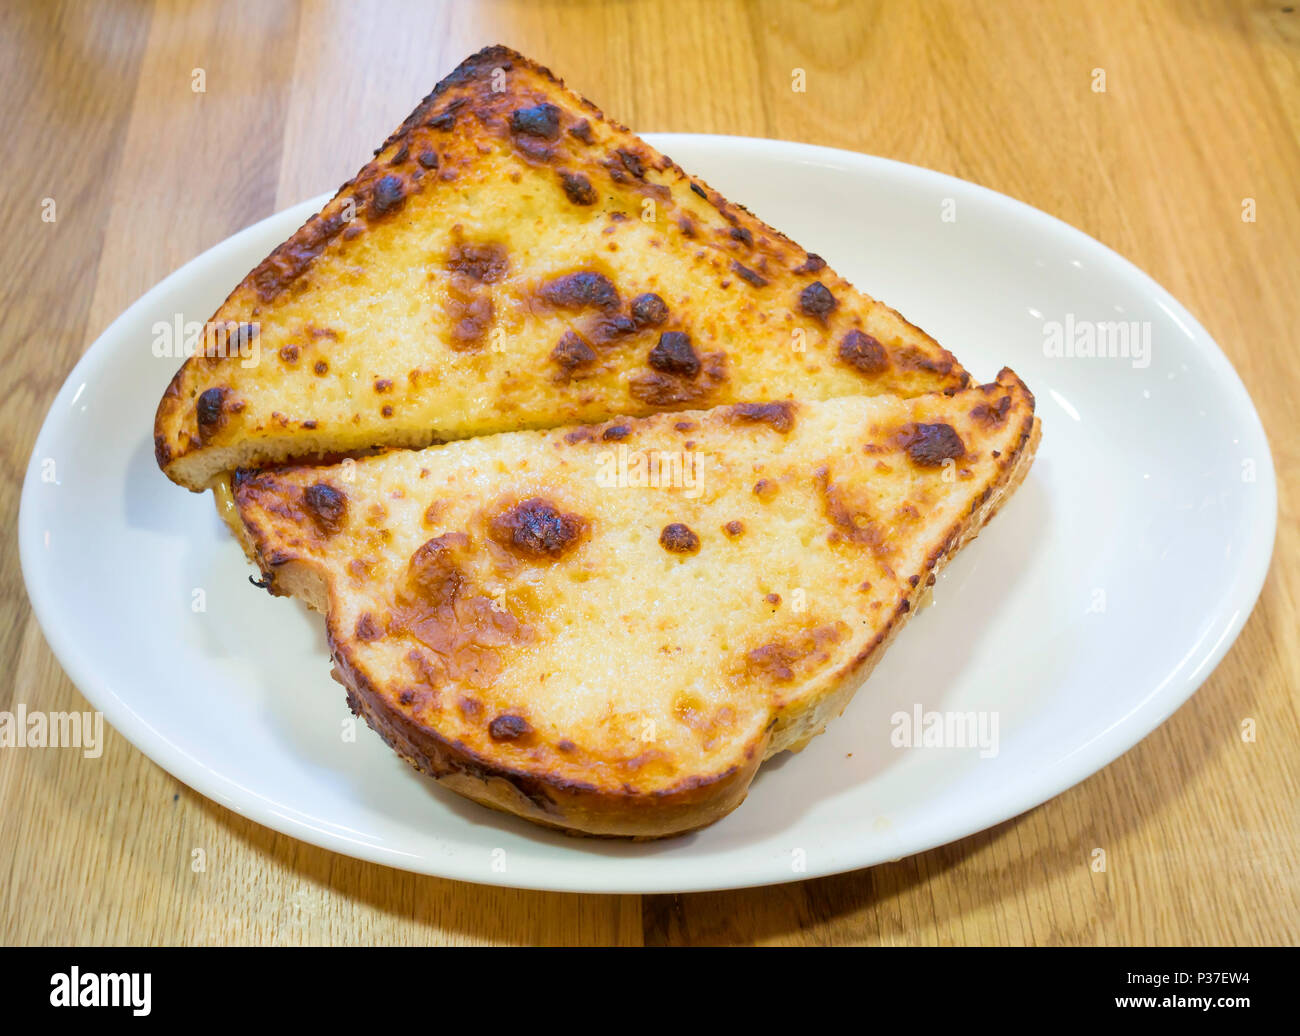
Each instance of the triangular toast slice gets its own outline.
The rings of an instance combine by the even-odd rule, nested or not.
[[[273,592],[297,595],[325,614],[336,676],[347,688],[350,705],[407,761],[472,799],[553,827],[587,834],[658,837],[707,825],[740,804],[759,764],[777,751],[800,748],[840,711],[918,604],[939,570],[1015,489],[1030,465],[1039,435],[1032,396],[1013,373],[1003,370],[997,383],[919,398],[869,397],[729,406],[560,430],[499,434],[414,451],[400,450],[326,467],[298,466],[235,474],[234,495],[249,546]]]
[[[951,391],[969,383],[964,369],[929,336],[846,282],[821,260],[682,170],[531,61],[501,46],[472,55],[441,82],[337,196],[247,276],[211,319],[199,354],[186,361],[166,391],[154,422],[156,460],[172,480],[197,491],[237,467],[482,435],[746,401]]]

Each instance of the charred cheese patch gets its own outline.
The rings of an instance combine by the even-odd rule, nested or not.
[[[542,823],[588,833],[658,837],[712,822],[739,803],[759,762],[779,750],[802,747],[840,708],[947,561],[1016,487],[1038,442],[1032,395],[1008,370],[993,384],[912,399],[856,396],[777,407],[728,406],[568,430],[514,432],[371,456],[339,467],[301,466],[238,474],[233,501],[275,590],[300,593],[326,612],[335,665],[354,706],[406,759],[467,795]],[[555,120],[544,112],[523,120],[533,139],[550,143]],[[775,490],[755,495],[758,481]]]
[[[533,63],[502,46],[476,53],[441,82],[337,196],[243,280],[209,323],[233,332],[211,339],[177,374],[157,410],[154,447],[159,465],[174,481],[196,490],[224,470],[375,447],[414,446],[511,430],[554,427],[667,410],[863,394],[918,395],[967,385],[966,371],[933,339],[838,276],[821,260],[686,173]]]

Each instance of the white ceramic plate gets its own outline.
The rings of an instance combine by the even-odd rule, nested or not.
[[[601,892],[671,892],[750,886],[840,872],[902,857],[973,833],[1042,803],[1107,764],[1159,725],[1203,682],[1237,636],[1259,592],[1271,554],[1277,495],[1268,445],[1249,397],[1222,352],[1189,313],[1146,275],[1085,234],[1005,196],[929,171],[872,157],[791,143],[710,136],[659,135],[649,138],[683,165],[825,258],[843,274],[935,335],[981,380],[1010,364],[1036,392],[1045,433],[1037,462],[1020,492],[940,580],[933,605],[910,625],[841,718],[802,753],[768,762],[741,808],[712,828],[648,845],[568,838],[473,805],[417,775],[362,726],[354,742],[343,741],[344,693],[331,679],[321,623],[298,604],[253,590],[244,558],[216,517],[209,496],[183,493],[156,470],[150,435],[155,405],[178,363],[152,355],[155,321],[206,320],[242,276],[324,202],[315,198],[235,235],[164,280],[117,319],[76,366],[54,403],[35,447],[22,495],[19,544],[29,594],[50,645],[83,694],[140,750],[188,785],[237,812],[300,839],[364,859],[456,879],[531,888]],[[923,710],[997,715],[999,749],[894,747],[895,713]],[[1112,321],[1137,322],[1128,357],[1051,356],[1051,322],[1074,331]]]

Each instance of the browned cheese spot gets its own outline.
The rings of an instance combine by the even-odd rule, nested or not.
[[[650,351],[648,360],[650,367],[663,373],[693,378],[700,372],[700,361],[693,348],[689,336],[684,332],[671,331],[662,333],[658,342]]]
[[[514,505],[492,518],[489,524],[489,532],[493,540],[520,556],[532,560],[557,560],[573,550],[585,536],[589,528],[589,522],[580,515],[560,512],[553,503],[542,498],[534,497]]]
[[[765,424],[781,434],[786,434],[793,428],[796,405],[788,400],[768,403],[748,403],[736,404],[728,410],[727,415],[729,419],[738,423],[758,423]]]
[[[843,634],[843,622],[802,632],[788,638],[780,638],[748,652],[746,656],[746,667],[750,672],[776,682],[791,682],[795,677],[797,668],[804,662],[823,663],[829,659],[829,646],[839,642]]]
[[[433,604],[449,603],[457,596],[465,582],[465,577],[456,560],[456,554],[468,547],[469,539],[466,534],[459,532],[449,532],[433,538],[417,549],[408,562],[407,578],[410,585],[421,598]]]
[[[504,278],[508,270],[508,253],[503,245],[496,243],[482,243],[478,244],[457,240],[450,247],[446,260],[446,267],[451,272],[481,283],[495,283]]]
[[[913,463],[920,467],[941,467],[945,461],[960,459],[965,453],[965,445],[955,429],[945,423],[913,423],[904,427],[898,437],[899,444],[908,454]]]
[[[527,737],[533,731],[530,725],[523,717],[513,714],[502,714],[493,719],[489,725],[489,735],[493,740],[511,742]]]
[[[603,313],[589,325],[589,334],[591,341],[598,345],[608,345],[636,331],[636,326],[631,318],[620,313]]]
[[[733,260],[731,264],[731,268],[738,276],[749,284],[754,287],[763,287],[768,283],[767,279],[755,271],[738,262]]]
[[[829,315],[838,307],[838,302],[830,291],[818,280],[803,289],[799,298],[799,305],[802,312],[824,323]]]
[[[405,201],[405,187],[400,176],[390,174],[383,177],[375,183],[368,210],[372,216],[382,217],[401,208]]]
[[[668,318],[669,312],[666,302],[656,293],[643,293],[634,298],[629,307],[631,318],[637,328],[654,327],[661,326]]]
[[[653,368],[636,374],[629,380],[628,387],[629,394],[638,401],[656,407],[670,407],[686,403],[699,403],[709,398],[726,380],[726,358],[723,352],[711,352],[700,357],[698,376],[685,373],[673,373]]]
[[[596,359],[596,353],[576,332],[567,331],[551,352],[551,358],[565,374],[571,374],[575,371],[590,366]]]
[[[510,127],[513,134],[537,137],[551,142],[559,136],[560,109],[551,103],[542,103],[533,107],[515,110],[511,116]]]
[[[535,633],[495,600],[474,591],[464,565],[470,543],[468,535],[453,531],[427,541],[409,560],[405,582],[398,590],[388,626],[389,635],[410,634],[432,652],[408,654],[418,675],[428,687],[434,688],[449,679],[479,688],[491,687],[505,663],[500,650],[510,645],[530,641]],[[460,703],[463,713],[477,715],[482,703],[465,696]]]
[[[321,532],[327,536],[335,534],[342,528],[347,515],[347,498],[342,492],[325,482],[317,482],[303,490],[303,507]]]
[[[357,620],[354,631],[355,638],[360,641],[367,642],[378,639],[383,633],[369,612],[365,612]]]
[[[590,271],[579,271],[554,278],[542,285],[539,294],[544,301],[558,308],[577,310],[591,308],[607,311],[617,309],[620,304],[620,297],[612,281],[603,274]]]
[[[826,515],[835,529],[830,535],[833,543],[846,540],[869,548],[877,558],[884,558],[893,553],[894,548],[881,526],[871,514],[869,501],[856,500],[841,486],[833,482],[826,467],[822,467],[815,472],[814,481],[821,496]]]
[[[904,370],[915,370],[942,375],[949,373],[952,369],[953,365],[951,357],[943,355],[934,358],[912,344],[896,349],[895,357],[897,365]]]
[[[682,523],[671,523],[663,528],[659,538],[660,545],[668,552],[679,554],[697,554],[700,548],[700,541],[698,536],[686,525]]]
[[[446,310],[450,325],[450,347],[459,352],[475,350],[483,344],[494,314],[494,305],[491,297],[460,289],[453,282],[448,289]]]
[[[569,201],[577,205],[590,206],[597,201],[597,193],[588,178],[584,174],[560,170],[559,174],[564,192]]]
[[[639,179],[644,179],[644,165],[641,156],[633,151],[625,149],[616,149],[616,155],[624,167],[634,176]]]
[[[508,273],[508,253],[504,246],[496,243],[475,243],[463,241],[458,226],[452,229],[457,238],[449,249],[445,264],[450,273],[444,307],[450,326],[450,347],[457,351],[469,351],[481,347],[494,314],[493,300],[481,291],[481,285],[500,281]]]
[[[849,331],[841,340],[838,350],[839,359],[860,373],[867,376],[875,376],[887,371],[889,364],[887,352],[875,337],[859,330],[855,329]]]
[[[196,403],[196,420],[200,439],[206,441],[217,431],[224,419],[225,401],[229,390],[224,387],[212,387],[200,394]]]
[[[994,404],[983,402],[976,405],[969,413],[972,418],[986,427],[996,427],[1004,423],[1011,406],[1012,398],[1008,395],[1002,397]]]

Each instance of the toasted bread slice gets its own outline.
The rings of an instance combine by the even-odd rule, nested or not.
[[[476,801],[573,833],[645,837],[670,835],[711,823],[738,805],[761,761],[780,750],[800,748],[838,714],[949,559],[1014,490],[1030,465],[1039,435],[1031,395],[1014,374],[1005,370],[994,384],[913,399],[870,397],[739,405],[552,431],[508,433],[319,467],[301,466],[235,474],[233,497],[272,592],[294,594],[325,614],[336,676],[347,688],[350,705],[408,762]]]
[[[159,466],[175,481],[197,491],[236,467],[491,434],[745,401],[950,391],[968,384],[967,373],[933,339],[835,274],[824,262],[683,171],[534,63],[501,46],[473,55],[444,79],[335,198],[246,277],[211,319],[202,351],[182,365],[155,415],[155,450]]]

